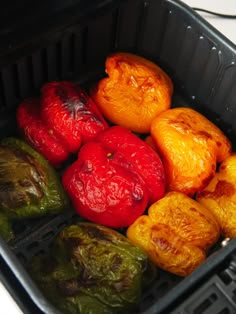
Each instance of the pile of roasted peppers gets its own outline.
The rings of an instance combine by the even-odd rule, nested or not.
[[[79,216],[88,221],[68,226],[61,231],[54,241],[52,249],[46,256],[36,256],[30,264],[29,271],[50,300],[64,313],[114,313],[134,311],[139,302],[142,289],[148,281],[147,276],[150,269],[155,273],[153,265],[180,276],[186,276],[191,273],[206,259],[208,251],[217,241],[220,235],[234,237],[236,233],[236,216],[234,208],[236,191],[236,159],[229,140],[218,127],[197,111],[186,107],[171,108],[173,83],[166,73],[154,63],[141,57],[126,53],[117,53],[107,57],[106,68],[107,77],[101,80],[87,93],[74,82],[50,82],[43,85],[39,98],[24,99],[17,109],[17,124],[22,139],[4,139],[0,146],[0,230],[5,239],[9,240],[13,238],[12,220],[16,220],[58,213],[68,207],[68,197]],[[122,229],[126,236],[109,228]]]

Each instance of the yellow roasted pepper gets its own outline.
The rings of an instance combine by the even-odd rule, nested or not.
[[[127,237],[146,251],[152,261],[159,267],[165,270],[180,276],[185,276],[189,274],[198,266],[203,262],[206,257],[206,252],[218,239],[220,232],[219,226],[213,215],[203,206],[183,193],[177,192],[169,192],[161,199],[150,206],[148,210],[148,215],[141,215],[127,230]]]

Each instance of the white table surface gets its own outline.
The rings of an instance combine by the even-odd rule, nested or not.
[[[192,7],[197,8],[202,8],[219,13],[227,14],[236,16],[236,0],[183,0],[183,2]],[[217,17],[217,16],[206,13],[205,13],[198,11],[199,14],[203,17],[218,30],[234,43],[236,44],[236,19],[230,19]]]
[[[186,4],[192,7],[203,8],[212,11],[232,15],[236,15],[236,0],[224,0],[226,1],[220,0],[183,0]],[[197,12],[217,29],[234,43],[236,44],[236,19],[228,19],[222,18],[209,14],[201,12]],[[0,304],[1,308],[0,313],[18,314],[22,314],[22,312],[18,306],[14,301],[10,295],[1,282],[0,283]]]

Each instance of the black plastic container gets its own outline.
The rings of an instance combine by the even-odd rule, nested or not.
[[[173,104],[193,107],[205,115],[223,130],[231,140],[235,150],[236,118],[236,46],[212,27],[186,5],[176,0],[120,0],[72,1],[24,2],[21,7],[6,7],[5,16],[2,12],[0,39],[0,138],[16,134],[15,111],[20,101],[25,97],[36,95],[44,82],[55,80],[72,80],[87,86],[104,75],[104,64],[107,54],[116,51],[127,51],[141,55],[157,63],[170,75],[174,82],[175,90]],[[203,265],[186,278],[182,279],[162,271],[160,278],[144,295],[140,307],[140,313],[166,313],[221,314],[236,313],[236,240],[232,240],[223,248],[219,243]],[[46,300],[38,288],[30,279],[23,265],[37,252],[46,252],[55,236],[62,228],[78,218],[72,212],[49,219],[45,219],[16,226],[16,239],[11,243],[7,244],[0,238],[1,279],[25,313],[58,313],[56,309]]]

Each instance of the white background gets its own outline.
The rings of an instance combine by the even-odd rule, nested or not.
[[[183,2],[192,7],[199,8],[203,8],[212,11],[226,14],[235,15],[236,17],[236,0],[184,0]],[[217,29],[227,37],[234,43],[236,44],[236,19],[232,19],[220,18],[216,16],[210,14],[198,12],[201,15],[210,23]]]
[[[236,0],[184,0],[183,2],[192,7],[204,8],[209,10],[226,14],[236,15]],[[217,29],[227,37],[234,43],[236,44],[236,19],[229,19],[221,18],[208,14],[199,12],[203,17]],[[1,306],[0,312],[3,314],[7,313],[12,314],[23,314],[2,284],[0,282],[0,308]]]

